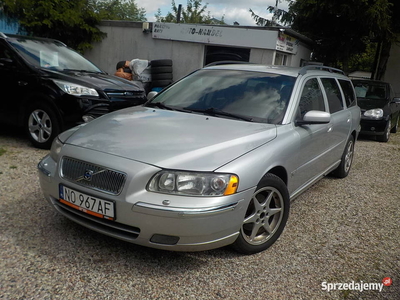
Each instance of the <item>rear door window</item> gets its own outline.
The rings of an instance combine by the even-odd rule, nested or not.
[[[354,90],[350,81],[339,79],[339,83],[342,89],[347,107],[351,107],[356,105],[356,96]]]
[[[324,87],[327,97],[329,108],[330,113],[332,114],[341,110],[343,110],[343,101],[341,93],[338,85],[336,80],[333,78],[321,78],[321,81]]]

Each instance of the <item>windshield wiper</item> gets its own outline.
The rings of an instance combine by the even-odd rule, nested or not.
[[[223,111],[219,109],[212,107],[204,110],[200,109],[191,109],[191,111],[196,112],[202,113],[213,116],[224,116],[242,120],[250,122],[253,122],[253,118],[239,115]]]
[[[79,69],[63,69],[63,71],[72,72],[76,72],[89,73],[93,73],[98,74],[103,72],[96,71],[92,71]]]

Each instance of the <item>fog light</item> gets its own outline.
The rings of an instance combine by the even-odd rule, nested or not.
[[[150,240],[153,243],[169,245],[176,245],[180,238],[175,236],[164,235],[158,234],[154,234]]]
[[[92,117],[94,116],[89,115],[85,115],[83,116],[82,117],[82,118],[85,123],[88,123],[96,118]]]

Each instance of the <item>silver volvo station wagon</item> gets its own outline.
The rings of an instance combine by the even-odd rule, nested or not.
[[[354,155],[354,144],[359,133],[360,112],[352,83],[340,70],[318,66],[299,68],[246,64],[221,64],[206,67],[190,74],[159,93],[150,92],[146,104],[114,112],[64,132],[54,140],[51,151],[38,165],[41,188],[47,201],[60,213],[74,222],[106,235],[143,246],[176,251],[200,251],[231,245],[238,251],[245,254],[257,253],[270,247],[282,233],[289,215],[290,201],[328,173],[341,178],[348,176]]]

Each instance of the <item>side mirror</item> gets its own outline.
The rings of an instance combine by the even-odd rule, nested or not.
[[[400,98],[398,97],[394,97],[391,102],[392,103],[400,104]]]
[[[148,101],[152,100],[158,93],[159,92],[153,91],[152,91],[148,93],[147,98]]]
[[[321,111],[316,111],[312,110],[314,111],[310,111],[305,114],[302,120],[296,120],[295,122],[296,126],[306,125],[317,124],[326,124],[330,122],[331,117],[330,113],[325,112]]]

